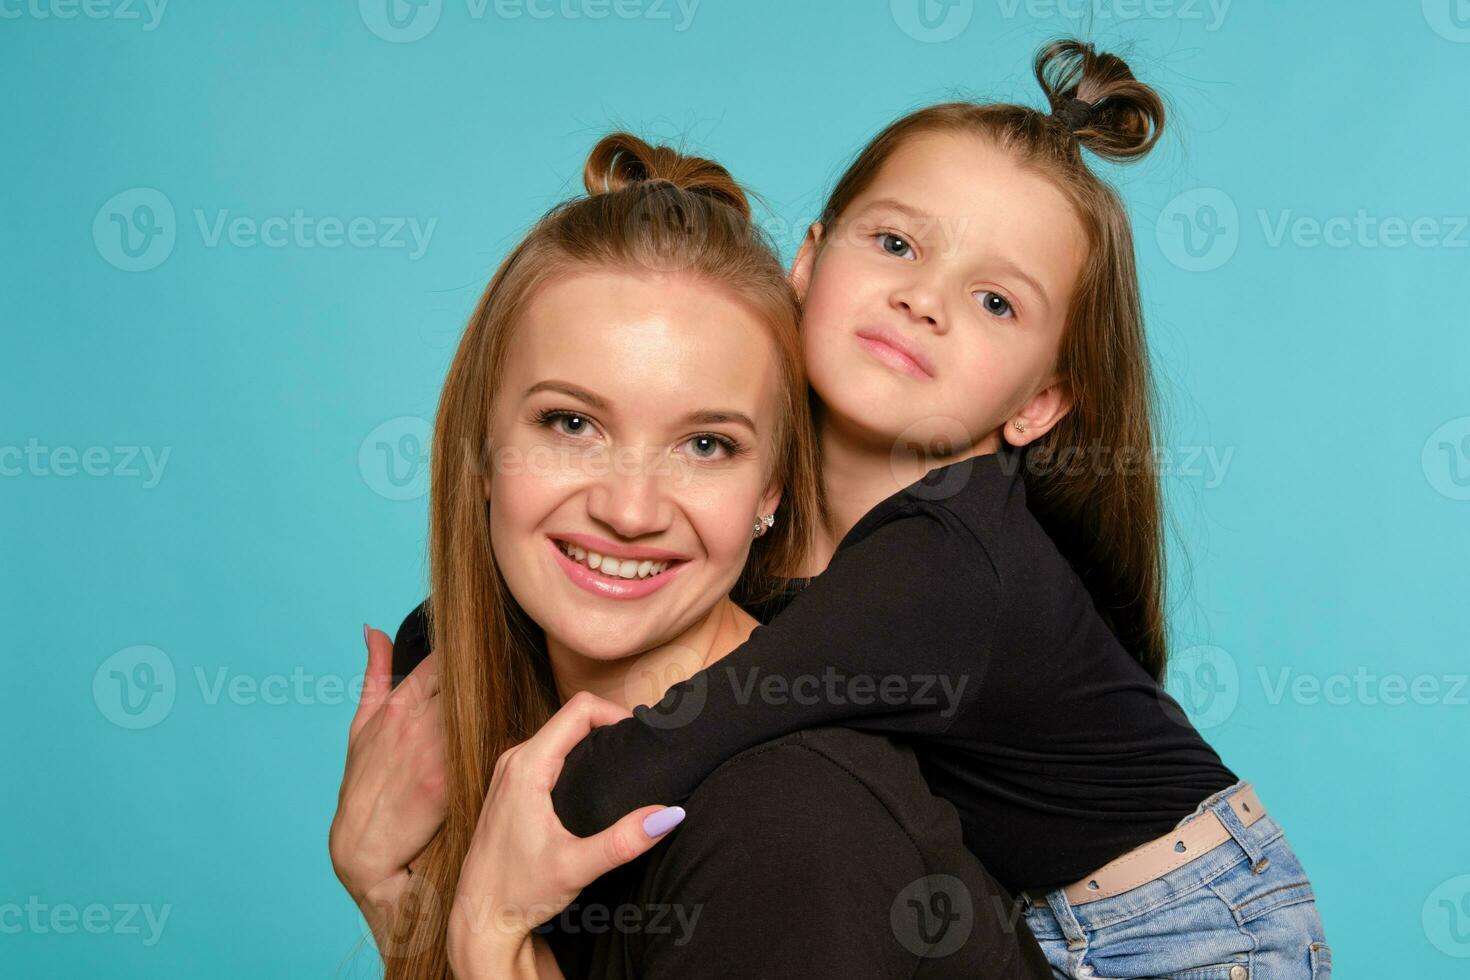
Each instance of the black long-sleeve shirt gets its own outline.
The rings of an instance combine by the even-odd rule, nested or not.
[[[1237,781],[1169,696],[1107,628],[1086,588],[1026,506],[1024,480],[1013,455],[987,454],[942,466],[877,504],[843,537],[828,567],[729,655],[672,687],[657,705],[635,707],[632,718],[594,730],[568,755],[552,799],[566,828],[585,837],[641,805],[682,803],[715,767],[745,749],[804,728],[833,724],[911,739],[928,785],[958,809],[966,846],[1009,891],[1049,888],[1075,880],[1130,849],[1171,829],[1205,797]]]
[[[964,847],[955,809],[929,792],[910,749],[890,739],[834,726],[796,732],[746,750],[719,766],[692,794],[686,820],[640,859],[599,878],[539,931],[546,933],[565,976],[594,980],[716,978],[946,978],[1050,978],[1053,974],[1014,900]]]

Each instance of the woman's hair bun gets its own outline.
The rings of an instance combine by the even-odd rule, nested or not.
[[[602,138],[591,151],[584,167],[584,184],[590,195],[621,191],[641,183],[666,182],[686,191],[703,195],[735,209],[746,220],[751,219],[751,207],[745,192],[723,166],[708,159],[683,154],[667,146],[654,146],[628,132],[614,132]]]
[[[1139,159],[1153,147],[1162,132],[1165,116],[1163,100],[1155,90],[1136,79],[1125,62],[1115,55],[1097,51],[1092,44],[1073,39],[1062,39],[1048,43],[1036,55],[1034,71],[1054,114],[1067,109],[1075,98],[1091,105],[1083,121],[1069,127],[1080,144],[1099,156],[1117,162]]]

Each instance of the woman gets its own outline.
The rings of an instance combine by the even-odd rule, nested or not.
[[[679,814],[645,825],[662,807],[640,807],[600,836],[601,862],[555,821],[548,792],[569,734],[618,718],[725,655],[760,625],[729,596],[770,597],[775,582],[800,573],[820,507],[794,296],[775,257],[751,226],[746,198],[719,166],[617,134],[598,144],[584,170],[590,197],[552,210],[500,267],[473,317],[449,371],[436,425],[431,491],[432,657],[355,726],[332,842],[333,865],[372,923],[391,978],[536,968],[533,929],[549,920],[606,867],[646,850]],[[751,804],[743,817],[720,819],[717,806],[679,831],[685,858],[661,864],[658,852],[606,888],[710,913],[680,941],[640,929],[636,951],[598,940],[592,965],[613,976],[620,970],[811,976],[793,949],[830,950],[830,971],[887,959],[908,975],[943,975],[959,966],[998,976],[1044,975],[1038,947],[1015,921],[1012,901],[963,849],[953,809],[925,794],[913,757],[870,735],[806,732],[733,764],[701,792],[736,795]],[[435,781],[442,772],[444,821],[437,835],[427,817],[395,843],[374,829],[403,778]],[[781,907],[785,946],[749,907],[777,909],[779,890],[796,887],[807,909]],[[377,633],[373,691],[384,690],[382,636]],[[442,720],[442,764],[431,749],[435,720]],[[740,885],[731,876],[762,867],[771,872]],[[391,751],[399,738],[424,748],[422,754]],[[768,818],[785,803],[795,810],[785,825]],[[564,936],[557,953],[584,964]],[[377,766],[380,754],[411,762]]]

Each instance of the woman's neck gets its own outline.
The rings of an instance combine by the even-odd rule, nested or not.
[[[547,635],[547,648],[559,696],[564,704],[575,693],[585,690],[627,708],[658,702],[670,687],[722,658],[746,640],[759,622],[726,596],[714,605],[706,615],[673,640],[637,654],[615,660],[601,660],[589,658],[572,650],[555,637]]]

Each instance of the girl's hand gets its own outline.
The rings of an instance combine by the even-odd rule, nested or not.
[[[411,880],[409,867],[435,835],[444,821],[446,773],[444,737],[436,657],[432,652],[394,689],[392,685],[392,641],[385,633],[363,626],[368,656],[361,699],[350,726],[345,771],[329,836],[329,852],[338,878],[360,908],[379,943]]]
[[[641,855],[685,816],[681,807],[640,807],[597,835],[579,839],[564,829],[555,814],[550,795],[567,753],[594,727],[614,723],[632,715],[627,709],[582,691],[570,699],[531,739],[506,751],[498,760],[458,882],[447,934],[448,959],[456,977],[535,975],[532,930],[563,910],[581,890],[604,873]]]

